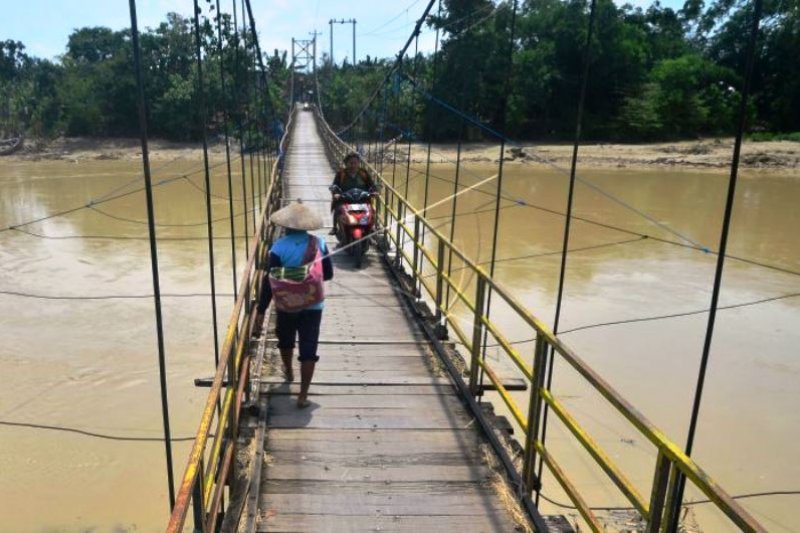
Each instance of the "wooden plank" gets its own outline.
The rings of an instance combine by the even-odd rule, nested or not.
[[[316,375],[311,387],[312,392],[316,387],[330,385],[340,385],[387,386],[389,387],[399,385],[446,385],[451,383],[449,378],[427,377],[417,377],[399,376],[379,378],[373,378],[369,376],[354,376],[346,379],[338,380],[334,380],[316,379]],[[284,383],[282,380],[275,380],[265,379],[261,382],[279,385]]]
[[[410,358],[396,358],[384,357],[366,361],[355,361],[327,355],[320,350],[319,354],[320,360],[315,375],[318,379],[331,380],[342,374],[346,377],[368,374],[373,377],[382,377],[402,374],[406,377],[425,377],[430,375],[430,369],[423,359],[417,358],[407,361],[402,361],[398,359],[412,359]]]
[[[483,443],[482,437],[470,429],[454,430],[449,429],[416,431],[410,430],[377,430],[373,431],[355,430],[329,430],[283,429],[270,431],[269,448],[270,452],[294,451],[299,458],[308,453],[320,454],[332,454],[341,456],[370,454],[387,455],[404,455],[409,449],[419,453],[457,453],[471,460],[478,452],[479,445]]]
[[[414,371],[421,369],[429,369],[434,356],[416,355],[395,356],[391,355],[368,356],[338,353],[330,353],[325,346],[321,346],[317,353],[320,358],[320,364],[315,368],[319,371],[335,369],[342,371],[351,370],[373,370],[380,371],[393,370],[399,374],[409,374],[412,372],[403,372],[404,368]],[[276,360],[271,369],[277,371],[279,366]]]
[[[386,337],[382,338],[345,338],[344,334],[338,339],[321,337],[318,341],[319,346],[343,346],[357,349],[357,347],[368,346],[367,350],[371,350],[375,346],[392,346],[399,347],[412,345],[415,346],[425,347],[430,345],[430,341],[426,339],[407,339],[390,338]],[[368,351],[362,351],[359,355],[366,358],[370,355]],[[268,338],[267,342],[276,344],[278,340],[277,338]]]
[[[394,396],[407,394],[422,395],[440,395],[444,394],[455,395],[456,391],[451,383],[441,384],[420,384],[383,386],[379,385],[375,386],[364,383],[356,385],[315,383],[311,386],[309,396],[322,396],[344,394],[378,395],[390,395]],[[262,380],[262,392],[274,395],[284,395],[291,394],[296,395],[299,391],[299,383],[286,384],[283,380]]]
[[[271,508],[262,512],[258,528],[258,532],[303,532],[334,533],[371,531],[385,533],[459,532],[479,533],[498,532],[505,533],[520,531],[502,512],[495,511],[483,516],[460,516],[456,515],[440,516],[412,516],[396,514],[386,515],[318,515],[303,513],[291,513]]]
[[[491,471],[483,465],[447,464],[411,464],[368,466],[360,466],[353,464],[322,463],[309,460],[301,463],[289,463],[283,464],[277,461],[266,468],[268,479],[273,481],[294,480],[301,480],[303,485],[308,485],[312,482],[321,481],[352,482],[359,481],[378,482],[381,489],[391,489],[395,483],[412,482],[427,485],[434,479],[439,482],[464,482],[475,483],[484,482],[490,479]],[[321,494],[321,488],[314,487],[313,494]],[[435,470],[435,479],[431,476]]]
[[[330,343],[325,343],[322,349],[327,356],[346,356],[364,358],[391,357],[436,357],[428,347],[428,342],[421,342],[396,344],[374,344],[366,346],[362,344],[356,344],[344,342],[334,344]]]
[[[413,481],[400,481],[396,483],[387,483],[375,480],[334,480],[320,482],[318,494],[323,495],[351,495],[359,497],[365,495],[388,495],[407,496],[430,495],[457,495],[462,494],[468,496],[493,495],[491,484],[486,482],[431,480],[417,482]],[[305,484],[303,479],[297,480],[285,480],[265,481],[262,485],[263,493],[276,495],[287,494],[297,494],[301,492]]]
[[[414,494],[394,494],[390,492],[374,494],[351,494],[341,491],[337,494],[262,494],[260,508],[266,510],[300,511],[311,514],[324,514],[328,516],[347,515],[396,515],[415,516],[438,515],[484,516],[490,513],[495,513],[499,510],[506,512],[501,503],[484,491],[471,493],[445,494],[426,494],[423,490]]]
[[[420,362],[416,368],[407,367],[402,369],[382,369],[374,368],[369,370],[365,369],[360,370],[356,368],[350,369],[336,370],[329,368],[325,363],[324,354],[320,354],[320,361],[315,372],[315,377],[321,381],[334,382],[351,382],[357,379],[375,381],[382,381],[395,378],[399,374],[403,374],[402,379],[412,379],[416,378],[427,379],[431,372]]]
[[[452,395],[433,396],[427,395],[384,395],[380,396],[370,395],[362,395],[355,392],[351,394],[328,395],[318,400],[323,409],[339,409],[343,408],[373,410],[378,409],[433,409],[460,410],[463,406],[461,400]],[[294,408],[293,400],[287,396],[280,396],[274,395],[271,400],[271,406],[276,410],[289,410]]]
[[[371,429],[417,429],[464,428],[474,420],[466,412],[450,413],[429,409],[410,409],[406,410],[378,409],[367,410],[361,409],[345,409],[327,410],[320,407],[312,396],[310,406],[305,409],[294,409],[283,412],[277,411],[271,413],[269,424],[271,428],[295,428],[304,427],[308,428]]]

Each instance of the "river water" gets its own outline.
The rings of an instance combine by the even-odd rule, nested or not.
[[[7,531],[161,530],[168,515],[153,307],[143,192],[98,205],[0,234],[0,298],[2,387],[0,391],[0,530]],[[580,176],[603,192],[581,183],[576,187],[575,215],[595,222],[574,221],[570,241],[560,331],[616,321],[698,311],[688,316],[593,327],[563,334],[564,340],[615,388],[681,447],[685,441],[705,330],[716,259],[714,254],[637,235],[641,234],[717,249],[727,181],[725,172],[615,169],[582,171]],[[719,311],[693,457],[731,494],[800,489],[796,447],[800,432],[799,296]],[[195,389],[192,379],[214,373],[204,199],[201,173],[156,186],[155,197],[162,287],[164,303],[170,418],[175,439],[193,438],[208,389]],[[800,271],[800,174],[741,172],[728,253],[776,269],[730,258],[726,263],[720,305],[727,306],[800,293],[800,276],[779,270]],[[495,268],[495,276],[547,324],[553,323],[564,222],[564,211],[567,179],[562,172],[514,163],[506,166],[502,183],[503,196]],[[4,162],[0,169],[0,228],[99,200],[120,187],[119,193],[142,187],[138,161],[77,161]],[[653,469],[653,449],[565,364],[555,364],[554,391],[647,497]],[[456,243],[490,269],[496,179],[458,197]],[[593,506],[613,506],[625,503],[552,416],[547,444]],[[795,495],[740,500],[770,531],[800,531]],[[219,323],[226,323],[233,300],[230,241],[220,238],[215,245]],[[189,157],[154,162],[156,182],[199,170],[202,161]],[[429,187],[429,205],[453,193],[454,167],[437,163]],[[534,335],[496,301],[491,314],[511,340],[524,341]],[[496,173],[496,165],[472,162],[461,169],[460,182],[469,186]],[[215,235],[229,236],[227,199],[214,198]],[[726,531],[704,504],[693,507],[704,531]],[[175,477],[181,477],[191,442],[182,440],[174,445]],[[451,202],[446,201],[428,212],[448,234]],[[412,172],[408,193],[418,206],[423,204],[424,181]],[[237,266],[244,264],[244,219],[236,216]],[[42,296],[129,296],[124,299],[58,300],[34,298],[11,292]],[[517,375],[497,348],[488,356],[508,377]],[[211,181],[214,194],[226,197],[227,184],[220,166]],[[549,498],[568,502],[553,480],[545,478]],[[233,193],[236,213],[244,211],[237,174]],[[475,286],[465,270],[455,274],[466,291]],[[519,342],[520,352],[530,357],[532,343]],[[467,314],[455,304],[453,311],[469,324]],[[525,392],[515,398],[527,406]]]

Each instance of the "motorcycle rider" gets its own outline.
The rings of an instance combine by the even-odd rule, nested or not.
[[[341,194],[356,188],[364,190],[370,193],[377,193],[378,189],[374,181],[367,171],[360,166],[360,155],[354,152],[350,152],[345,156],[343,161],[345,166],[335,174],[331,187],[332,195],[331,208],[333,215],[333,226],[329,235],[335,235],[337,227],[337,212],[338,208],[342,203]]]

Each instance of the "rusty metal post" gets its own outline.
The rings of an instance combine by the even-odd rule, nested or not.
[[[388,231],[389,225],[389,190],[385,188],[385,195],[381,202],[383,206],[383,227],[385,231]]]
[[[395,263],[398,268],[402,268],[402,262],[403,258],[402,249],[401,233],[403,229],[401,225],[403,221],[403,204],[400,195],[397,195],[397,218],[396,239],[395,244],[396,250]]]
[[[669,475],[669,481],[667,489],[667,497],[664,506],[665,511],[662,517],[661,531],[666,532],[670,531],[670,526],[673,524],[677,525],[679,518],[681,502],[675,503],[679,481],[681,477],[679,470],[676,468],[672,468]]]
[[[195,480],[195,484],[192,493],[194,528],[194,532],[199,533],[204,533],[206,529],[204,517],[205,516],[204,503],[204,462],[201,458],[198,464],[197,476]]]
[[[473,395],[478,395],[480,391],[478,390],[479,360],[481,356],[481,344],[482,333],[484,328],[482,320],[485,302],[486,290],[486,281],[482,274],[478,273],[476,292],[474,317],[473,324],[473,336],[471,350],[471,357],[469,383],[470,390]]]
[[[523,477],[527,491],[540,490],[540,484],[535,475],[535,463],[536,451],[535,442],[539,435],[539,428],[541,424],[542,406],[543,402],[540,393],[545,384],[545,380],[548,345],[543,336],[539,333],[537,336],[534,355],[533,374],[529,399],[528,420],[528,425],[525,443],[525,451],[523,469]]]
[[[671,463],[668,457],[660,450],[656,464],[649,506],[650,515],[647,519],[647,533],[658,533],[662,525],[668,485],[671,472]]]
[[[437,328],[441,326],[442,318],[443,286],[444,279],[443,276],[443,272],[445,256],[445,245],[443,240],[439,238],[438,243],[437,265],[436,266],[437,273],[435,299],[436,308],[435,315],[437,324]]]
[[[414,218],[413,242],[412,271],[414,282],[414,294],[416,299],[419,300],[422,295],[421,285],[422,267],[422,261],[420,249],[422,245],[420,242],[420,215],[415,213]]]

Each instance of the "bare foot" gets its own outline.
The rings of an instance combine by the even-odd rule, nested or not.
[[[311,405],[311,403],[307,398],[303,397],[298,397],[297,403],[297,407],[301,409],[306,408]]]

